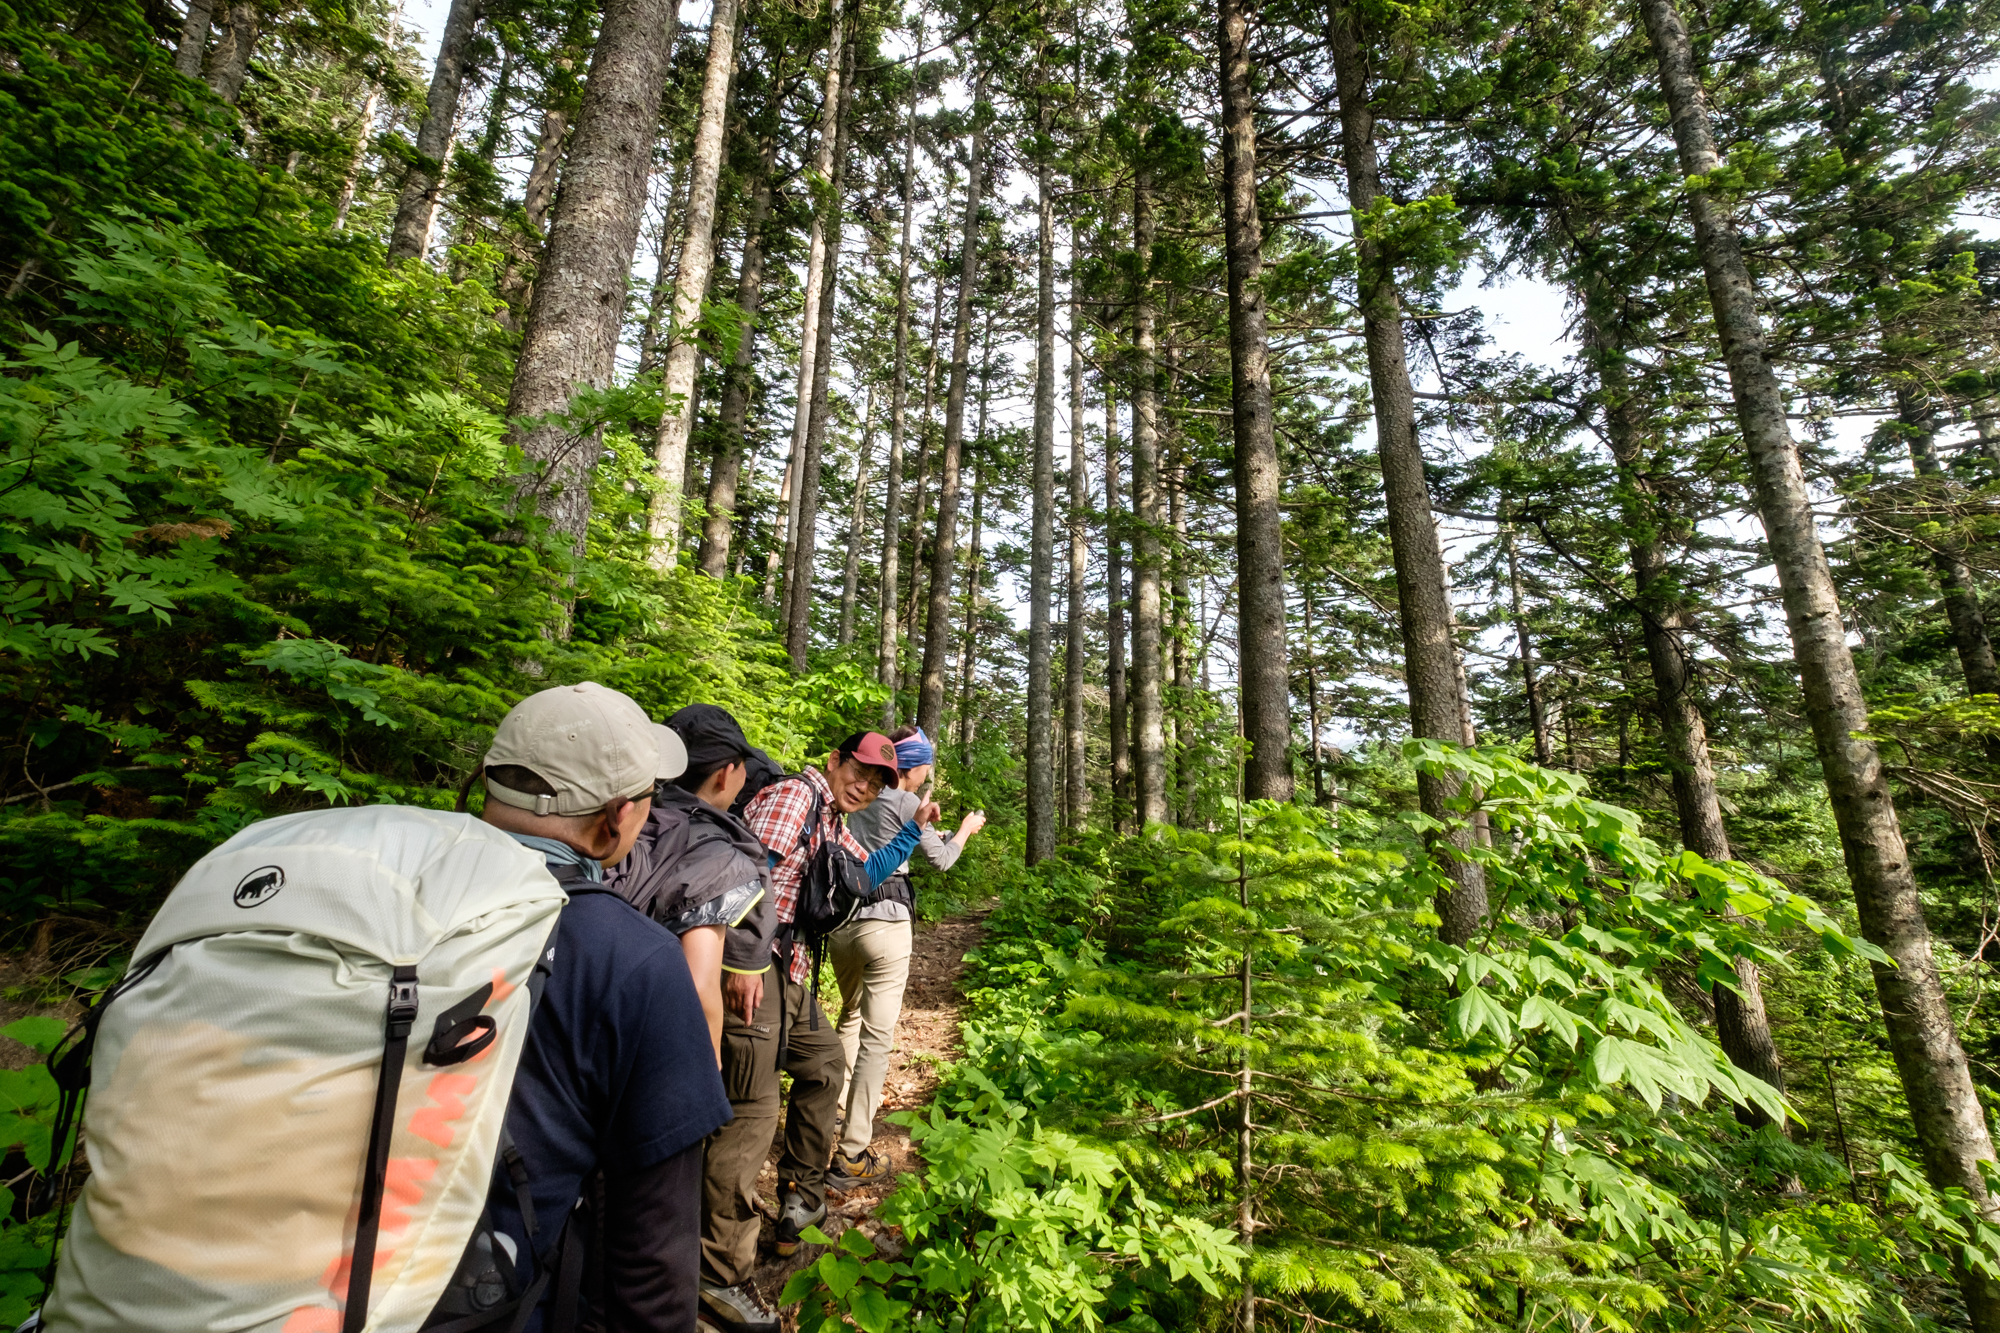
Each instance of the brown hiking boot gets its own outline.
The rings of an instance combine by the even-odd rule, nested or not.
[[[892,1178],[893,1172],[886,1158],[873,1152],[864,1152],[860,1157],[851,1159],[837,1153],[832,1166],[826,1177],[826,1188],[843,1194],[853,1190],[885,1183]]]

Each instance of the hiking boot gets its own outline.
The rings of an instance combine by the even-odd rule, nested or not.
[[[860,1157],[851,1159],[837,1152],[833,1164],[826,1177],[826,1184],[829,1189],[842,1193],[887,1182],[893,1175],[892,1169],[886,1158],[878,1154],[865,1151]]]
[[[805,1197],[793,1183],[786,1183],[781,1192],[780,1213],[776,1231],[775,1248],[778,1257],[789,1257],[798,1251],[802,1230],[822,1224],[828,1215],[824,1200],[814,1208],[809,1206]]]
[[[717,1333],[777,1333],[781,1326],[779,1315],[764,1303],[753,1282],[746,1281],[728,1288],[702,1284],[697,1324],[700,1328],[713,1330]]]

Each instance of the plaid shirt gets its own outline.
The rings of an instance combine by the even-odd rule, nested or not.
[[[795,920],[799,890],[807,862],[829,836],[838,836],[849,853],[864,862],[869,854],[847,830],[824,772],[812,767],[796,777],[773,783],[757,795],[745,809],[745,821],[768,850],[779,858],[770,875],[778,922],[788,924]],[[792,982],[804,983],[809,965],[807,950],[794,950],[789,970]],[[805,827],[817,795],[823,803],[818,827],[808,835]]]

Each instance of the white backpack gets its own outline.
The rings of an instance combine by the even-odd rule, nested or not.
[[[251,825],[206,856],[178,883],[145,934],[127,976],[94,1011],[67,1062],[73,1085],[89,1060],[85,1148],[91,1165],[42,1321],[50,1333],[399,1333],[420,1328],[452,1280],[488,1202],[507,1104],[528,1028],[533,978],[566,897],[538,854],[467,815],[386,806],[298,814]]]

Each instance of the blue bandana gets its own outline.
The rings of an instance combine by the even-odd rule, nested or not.
[[[904,773],[917,767],[934,763],[936,751],[930,739],[919,729],[915,735],[896,743],[898,767]]]

